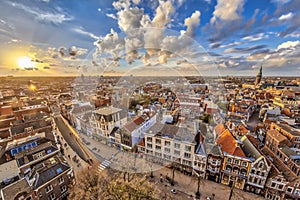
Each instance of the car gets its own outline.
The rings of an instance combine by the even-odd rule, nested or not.
[[[171,189],[171,193],[176,194],[177,193],[175,189]]]

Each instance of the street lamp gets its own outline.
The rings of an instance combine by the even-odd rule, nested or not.
[[[199,172],[198,178],[197,191],[195,194],[197,199],[200,199],[201,194],[200,191],[200,183],[201,179],[200,181],[201,177]]]
[[[175,171],[175,167],[173,165],[172,174],[171,186],[174,186],[174,177]]]
[[[233,193],[233,191],[235,187],[236,182],[236,178],[237,178],[235,174],[234,177],[234,181],[232,185],[229,197],[229,200],[231,200]]]

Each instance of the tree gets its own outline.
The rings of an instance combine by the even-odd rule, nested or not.
[[[123,179],[122,173],[118,172],[107,174],[102,173],[100,176],[95,169],[86,169],[78,174],[78,178],[75,185],[70,189],[69,199],[80,200],[88,199],[93,200],[104,200],[108,199],[113,200],[125,200],[129,199],[144,200],[156,200],[161,199],[154,195],[159,193],[152,187],[146,178],[138,174],[134,174],[130,182]]]

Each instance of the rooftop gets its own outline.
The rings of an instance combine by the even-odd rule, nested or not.
[[[158,122],[152,126],[147,132],[148,135],[154,134],[157,138],[158,137],[168,138],[180,141],[193,142],[194,142],[195,138],[195,135],[190,131],[186,128],[168,124],[162,124],[159,122]]]
[[[263,156],[261,154],[248,138],[244,135],[241,139],[242,144],[243,142],[242,148],[246,156],[250,158],[254,158],[256,161],[259,157]]]
[[[295,136],[300,136],[300,130],[293,127],[287,124],[277,124],[275,125],[286,131]]]
[[[227,153],[233,155],[241,157],[246,157],[244,153],[240,147],[239,147],[237,142],[236,140],[229,131],[227,128],[217,139],[216,142],[219,146],[220,145],[222,151]]]
[[[24,192],[29,193],[31,190],[30,186],[26,178],[25,178],[18,180],[9,185],[2,189],[2,194],[4,199],[18,199],[15,197],[19,194]]]
[[[124,127],[126,129],[130,132],[132,132],[134,130],[144,122],[146,120],[141,116],[138,117],[131,121],[125,124]]]
[[[19,172],[18,166],[16,160],[11,160],[11,161],[4,163],[0,165],[0,181],[4,181],[3,180],[8,178],[12,178],[16,176],[18,176]]]
[[[117,108],[110,106],[112,107],[104,107],[94,111],[94,113],[96,113],[100,115],[109,115],[122,111],[121,109]]]
[[[270,130],[266,133],[269,135],[276,140],[276,141],[281,142],[285,140],[287,140],[287,138],[280,133],[278,132],[280,131],[274,130]]]

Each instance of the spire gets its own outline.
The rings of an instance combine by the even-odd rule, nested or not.
[[[260,68],[260,69],[257,75],[258,76],[262,77],[262,64]]]
[[[261,80],[262,76],[262,64],[260,68],[260,69],[256,77],[255,84],[254,83],[255,86],[259,84]]]

